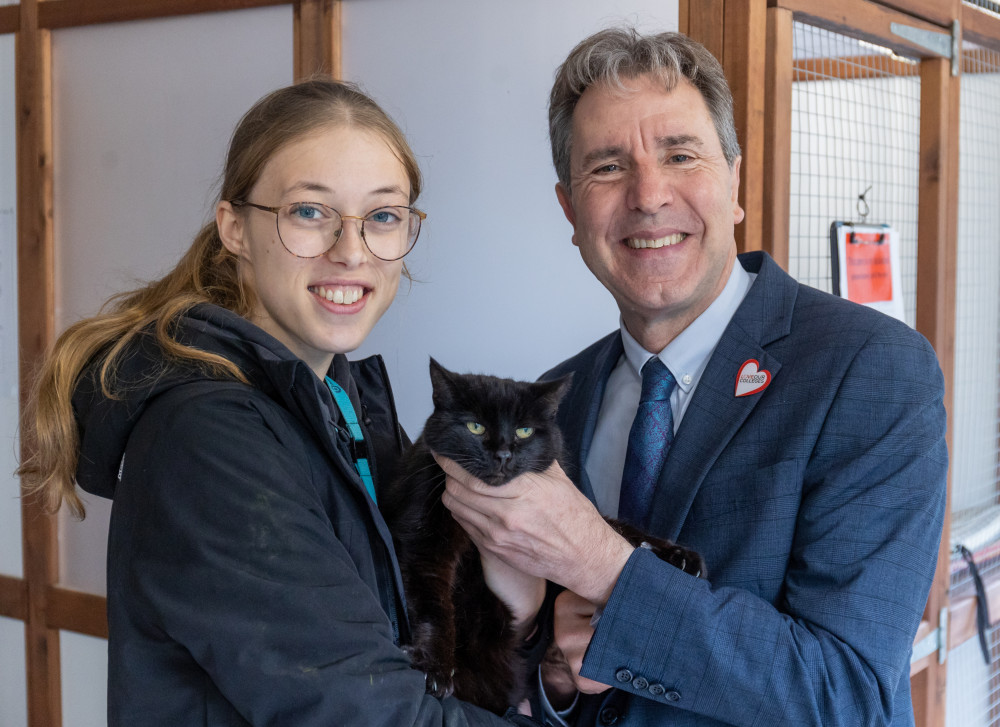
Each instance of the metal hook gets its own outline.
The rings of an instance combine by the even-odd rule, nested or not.
[[[870,208],[865,196],[871,191],[873,185],[870,185],[863,193],[858,196],[858,201],[856,207],[861,219],[861,223],[864,223],[870,212]]]

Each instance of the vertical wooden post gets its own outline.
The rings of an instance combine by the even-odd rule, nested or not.
[[[762,249],[769,253],[784,269],[788,270],[789,244],[791,141],[791,116],[793,73],[793,14],[788,9],[773,7],[767,10],[767,51],[765,93],[766,110],[765,114],[763,176]]]
[[[945,377],[945,402],[948,412],[948,444],[951,449],[956,277],[957,266],[959,109],[959,78],[951,76],[950,59],[934,58],[921,61],[920,156],[920,177],[918,231],[918,262],[916,327],[934,346]],[[944,727],[945,721],[946,665],[933,661],[912,680],[914,709],[918,727]],[[936,625],[940,610],[948,607],[950,531],[950,481],[948,503],[935,578],[925,612],[925,619]]]
[[[681,0],[679,7],[679,30],[695,40],[701,43],[721,62],[724,54],[724,28],[725,6],[724,0]]]
[[[735,122],[742,149],[739,200],[745,212],[744,222],[736,228],[737,245],[740,252],[762,249],[763,231],[764,148],[765,128],[765,68],[767,25],[767,0],[726,0],[724,16],[724,48],[722,64],[733,93]]]
[[[20,401],[23,412],[32,376],[54,335],[54,308],[52,202],[51,67],[49,32],[38,26],[38,0],[23,0],[20,4],[20,27],[16,37],[16,77],[15,81],[17,176],[18,331],[20,355]],[[59,634],[47,626],[47,591],[58,579],[56,520],[31,499],[26,497],[22,505],[24,575],[27,588],[26,657],[29,727],[61,727],[61,710]],[[34,444],[22,429],[21,453],[24,458],[31,452]]]
[[[341,0],[297,0],[294,4],[294,79],[300,80],[318,73],[328,74],[337,79],[342,78],[341,53]]]

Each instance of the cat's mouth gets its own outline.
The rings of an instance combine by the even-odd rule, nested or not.
[[[689,235],[686,233],[675,233],[660,238],[654,239],[639,238],[633,237],[625,238],[624,242],[629,247],[633,249],[655,249],[675,245],[683,241]]]
[[[308,290],[313,294],[329,302],[340,305],[351,305],[363,298],[367,291],[363,286],[351,285],[331,285],[329,286],[319,285],[317,286],[309,286]]]

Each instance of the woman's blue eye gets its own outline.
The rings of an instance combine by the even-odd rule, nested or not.
[[[289,215],[295,219],[304,220],[317,220],[324,217],[323,210],[319,206],[302,203],[298,203],[291,206],[289,210]]]
[[[369,214],[367,219],[372,222],[378,224],[393,224],[401,219],[394,209],[388,208],[382,208]]]

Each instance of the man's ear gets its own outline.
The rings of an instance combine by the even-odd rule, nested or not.
[[[246,246],[244,219],[242,215],[238,214],[232,204],[227,201],[220,201],[216,208],[216,223],[220,238],[225,248],[237,257],[242,257]]]
[[[575,218],[575,213],[570,192],[560,183],[555,184],[555,190],[557,198],[566,218],[574,229],[573,243],[576,245],[575,234],[576,227]]]
[[[731,184],[732,188],[731,193],[733,208],[733,212],[734,224],[738,224],[744,220],[745,213],[738,201],[740,177],[740,167],[742,157],[736,157],[731,169]]]

